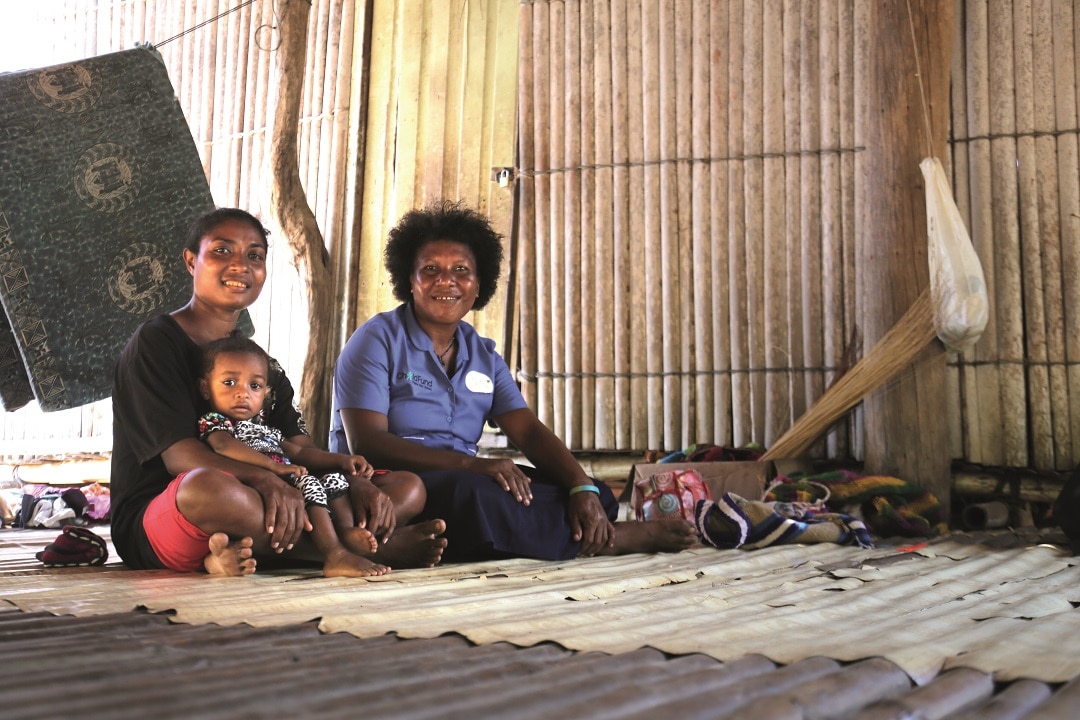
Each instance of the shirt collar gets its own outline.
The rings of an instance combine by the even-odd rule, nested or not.
[[[433,342],[420,325],[415,315],[415,311],[411,301],[404,303],[401,307],[401,314],[409,341],[413,348],[422,352],[435,351]],[[463,320],[458,323],[455,333],[458,343],[458,361],[459,365],[470,357],[464,341],[463,326],[467,323]]]
[[[433,342],[420,325],[415,315],[414,307],[410,301],[402,305],[402,310],[401,314],[404,322],[407,336],[414,349],[422,351],[433,350],[434,348]]]

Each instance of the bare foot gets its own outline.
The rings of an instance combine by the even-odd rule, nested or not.
[[[383,575],[390,572],[391,568],[355,554],[349,551],[343,545],[334,550],[331,550],[324,559],[323,570],[324,577],[366,577]]]
[[[378,541],[374,535],[366,528],[354,527],[337,527],[337,534],[342,544],[352,553],[363,556],[369,556],[375,553],[378,548]]]
[[[210,575],[239,576],[255,573],[256,563],[252,550],[253,540],[249,536],[231,543],[227,534],[219,531],[209,537],[209,553],[204,559],[204,568]]]
[[[673,517],[647,521],[627,521],[615,523],[614,547],[604,549],[600,554],[610,554],[676,552],[693,547],[698,541],[696,530],[692,524],[679,517]]]
[[[440,519],[425,522],[398,528],[387,542],[379,547],[375,557],[393,567],[406,568],[433,567],[441,561],[443,551],[447,544],[446,538],[438,537],[446,530],[445,522]]]

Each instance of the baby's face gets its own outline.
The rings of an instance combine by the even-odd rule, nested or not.
[[[262,408],[267,391],[267,380],[268,368],[264,359],[249,353],[222,353],[216,358],[213,369],[205,380],[205,386],[213,409],[233,420],[247,420],[256,416]]]

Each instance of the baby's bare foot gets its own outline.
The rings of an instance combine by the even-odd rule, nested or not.
[[[439,536],[446,530],[445,522],[440,519],[425,522],[398,528],[386,543],[380,546],[375,557],[395,567],[404,568],[433,567],[441,561],[443,551],[447,544],[446,539]]]
[[[204,558],[204,567],[207,573],[214,575],[239,576],[255,573],[256,561],[252,554],[253,539],[247,536],[235,542],[230,541],[227,533],[219,532],[210,536],[208,544],[210,553]]]
[[[365,528],[355,527],[338,527],[337,533],[342,544],[352,553],[363,556],[369,556],[375,553],[378,549],[378,543],[377,539],[370,531]]]

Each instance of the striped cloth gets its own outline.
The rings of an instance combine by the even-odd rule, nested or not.
[[[723,549],[754,549],[777,544],[830,542],[872,548],[873,544],[865,525],[856,518],[840,513],[824,511],[801,504],[749,500],[726,492],[718,501],[701,500],[695,506],[695,526],[704,543]]]

